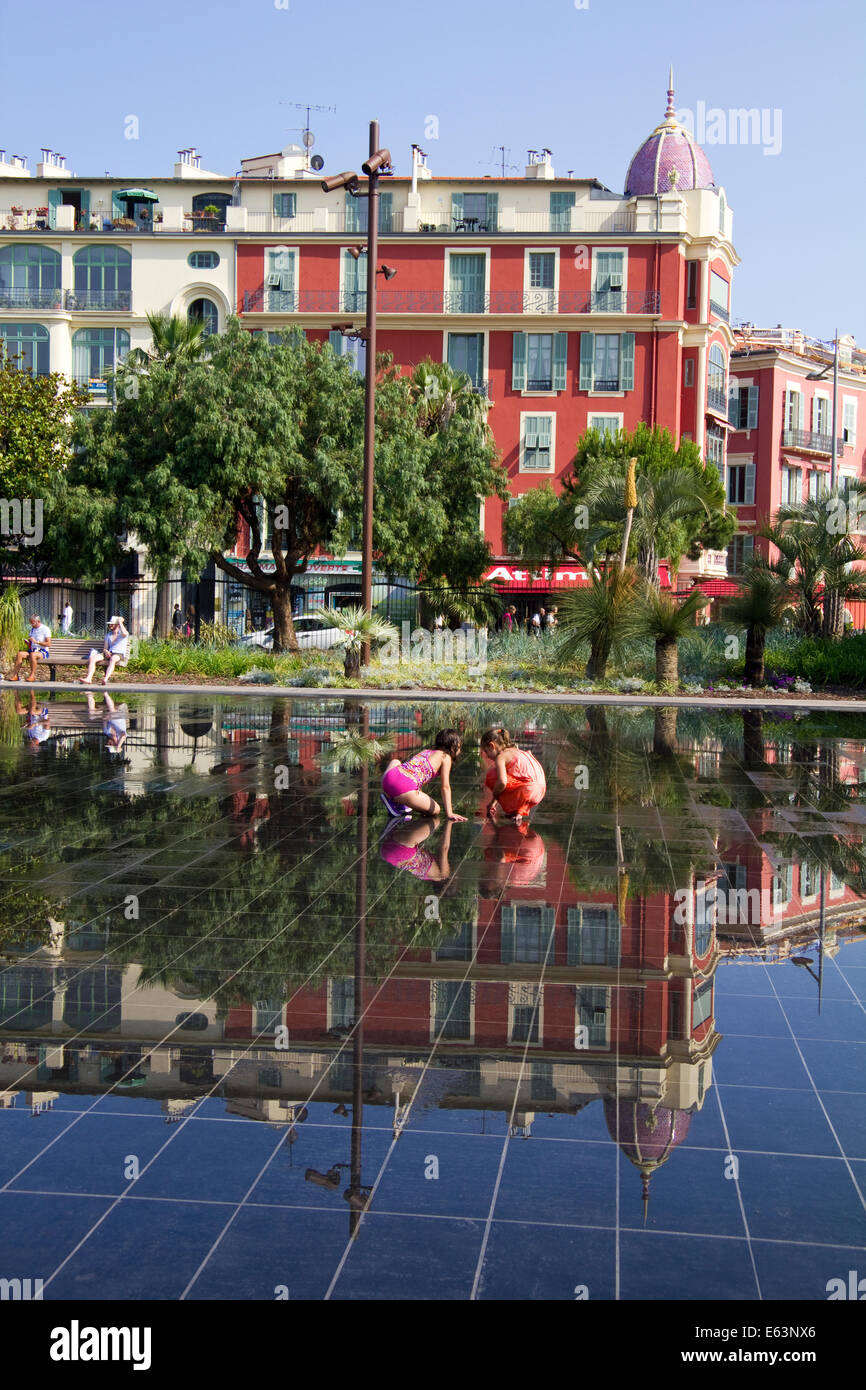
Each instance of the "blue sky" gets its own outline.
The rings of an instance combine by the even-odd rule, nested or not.
[[[476,176],[498,170],[496,145],[506,145],[508,163],[523,167],[527,148],[551,147],[557,172],[596,177],[621,190],[631,154],[664,113],[668,63],[674,63],[678,110],[724,113],[723,142],[704,145],[734,213],[734,239],[742,264],[735,277],[734,317],[830,337],[836,325],[866,344],[861,246],[865,207],[861,152],[866,15],[862,0],[730,0],[724,5],[665,9],[636,0],[469,0],[437,0],[436,4],[335,0],[152,0],[146,5],[113,7],[82,0],[71,6],[50,1],[5,80],[0,145],[37,161],[42,143],[67,155],[67,165],[81,176],[110,172],[120,177],[168,175],[179,147],[197,145],[205,168],[233,174],[243,156],[270,152],[299,137],[305,116],[290,104],[299,100],[338,108],[310,120],[328,173],[358,166],[367,151],[367,122],[377,117],[399,173],[407,173],[412,140],[425,146],[433,173]],[[731,143],[727,111],[742,107],[767,112],[764,143]],[[138,116],[139,140],[124,139],[125,117]],[[438,120],[438,139],[424,135],[430,116]]]

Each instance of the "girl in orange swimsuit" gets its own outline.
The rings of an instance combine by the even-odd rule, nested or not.
[[[497,805],[519,824],[527,820],[532,809],[540,803],[546,794],[546,781],[543,769],[532,753],[519,749],[513,742],[507,730],[501,727],[487,730],[480,738],[481,753],[493,764],[486,775],[486,786],[491,790],[491,800],[487,809],[488,816],[494,815]]]

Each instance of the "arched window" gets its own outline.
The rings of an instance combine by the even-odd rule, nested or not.
[[[97,308],[113,310],[123,310],[131,308],[131,253],[124,248],[110,245],[93,245],[78,251],[73,258],[75,308]]]
[[[726,232],[726,199],[723,191],[719,192],[719,231],[720,235],[724,236]]]
[[[721,347],[717,344],[713,344],[710,349],[708,363],[708,395],[707,402],[709,407],[723,413],[727,413],[726,378],[726,360]]]
[[[28,243],[4,246],[0,251],[0,307],[6,307],[51,308],[60,307],[61,267],[60,253],[50,248]]]
[[[198,298],[189,305],[188,320],[202,320],[204,324],[204,336],[209,336],[218,332],[219,324],[219,314],[217,306],[210,300],[206,298]]]
[[[49,371],[49,334],[46,328],[38,324],[0,322],[0,339],[5,357],[11,360],[13,365],[34,375],[47,375]]]
[[[215,251],[193,251],[188,256],[188,263],[192,268],[207,269],[212,269],[218,267],[220,262],[220,257]]]
[[[128,352],[130,344],[129,334],[126,330],[110,328],[88,328],[77,331],[73,336],[73,375],[76,382],[84,385],[104,381]]]

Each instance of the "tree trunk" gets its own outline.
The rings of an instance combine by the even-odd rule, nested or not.
[[[610,650],[610,644],[603,637],[592,640],[591,650],[585,673],[587,679],[601,681],[605,679]]]
[[[361,651],[347,648],[344,663],[344,674],[347,679],[359,678],[361,666]]]
[[[765,645],[765,635],[750,627],[747,631],[747,635],[745,659],[745,683],[749,686],[763,686],[765,677],[765,665],[764,661]]]
[[[171,632],[171,617],[170,582],[159,578],[157,586],[157,598],[152,633],[153,638],[167,638]]]
[[[752,768],[762,765],[764,761],[763,720],[763,710],[747,710],[742,711],[743,726],[744,766]]]
[[[670,757],[676,753],[677,725],[677,709],[670,707],[656,709],[654,724],[653,753]]]
[[[838,590],[825,588],[823,603],[823,613],[822,632],[824,636],[833,640],[838,640],[844,633],[844,602]]]
[[[274,640],[273,649],[274,653],[289,652],[295,654],[299,653],[299,648],[292,618],[291,592],[290,585],[275,584],[272,595],[274,618]]]
[[[679,685],[678,666],[678,645],[675,638],[656,641],[656,681],[658,685],[668,684]]]
[[[656,589],[660,589],[659,565],[658,554],[654,545],[643,543],[638,548],[638,568],[643,577]]]

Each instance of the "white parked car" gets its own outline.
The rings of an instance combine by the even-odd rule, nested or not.
[[[299,616],[293,620],[300,650],[325,650],[337,645],[340,640],[340,633],[338,629],[328,627],[318,618],[311,616]],[[272,626],[264,630],[246,634],[239,639],[239,645],[260,647],[266,650],[272,650],[274,637],[274,628]]]

